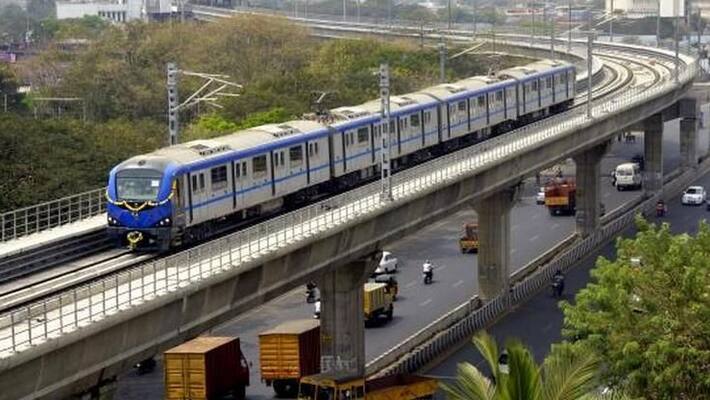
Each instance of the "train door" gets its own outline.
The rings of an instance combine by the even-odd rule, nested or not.
[[[279,149],[272,152],[273,168],[273,186],[272,195],[278,196],[289,192],[288,187],[289,181],[285,179],[288,175],[288,171],[287,164],[285,159],[286,155],[286,151],[283,149]]]
[[[186,223],[185,218],[185,211],[188,206],[186,199],[188,197],[183,194],[183,189],[184,185],[183,176],[179,176],[173,181],[172,188],[173,197],[172,201],[173,207],[173,214],[172,219],[174,222],[174,226],[184,227]]]

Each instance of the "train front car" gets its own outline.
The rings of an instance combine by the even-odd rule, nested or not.
[[[121,246],[128,246],[132,249],[139,249],[164,251],[169,249],[175,233],[175,204],[179,204],[175,198],[178,194],[172,177],[176,169],[171,161],[164,157],[143,155],[132,158],[118,165],[110,172],[107,193],[108,234],[119,242]]]

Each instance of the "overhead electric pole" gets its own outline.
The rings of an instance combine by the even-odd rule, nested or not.
[[[211,74],[179,70],[177,64],[172,62],[167,64],[168,117],[169,145],[174,145],[179,143],[179,111],[185,108],[196,106],[203,102],[218,108],[222,108],[217,102],[217,96],[232,97],[236,97],[240,94],[222,92],[228,87],[240,89],[243,87],[236,83],[225,80],[230,77],[226,75]],[[180,104],[178,94],[178,79],[180,74],[188,76],[195,76],[207,81],[184,101]],[[215,89],[207,91],[213,83],[219,86]]]
[[[391,143],[390,120],[390,94],[389,69],[387,64],[381,64],[379,74],[379,82],[381,102],[381,123],[380,127],[381,145],[380,163],[381,177],[381,192],[380,196],[382,201],[390,201],[393,199],[391,181]],[[425,122],[421,121],[422,125]]]

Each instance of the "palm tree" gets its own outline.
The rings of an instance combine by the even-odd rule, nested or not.
[[[593,356],[577,357],[568,352],[560,352],[549,356],[540,367],[537,366],[530,351],[519,340],[506,343],[505,350],[508,356],[507,368],[500,367],[498,348],[495,340],[485,332],[480,332],[473,337],[473,343],[487,362],[492,373],[492,380],[483,375],[478,369],[469,363],[461,363],[458,367],[456,382],[452,385],[442,384],[443,389],[450,400],[578,400],[584,398],[595,398],[591,391],[599,364]]]

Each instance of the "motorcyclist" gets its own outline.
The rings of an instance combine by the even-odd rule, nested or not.
[[[307,288],[306,293],[306,302],[310,304],[310,303],[314,303],[316,301],[320,300],[320,293],[318,288],[315,282],[311,281],[312,282],[307,283],[306,288]]]
[[[659,199],[656,204],[656,217],[660,217],[664,216],[667,212],[667,206],[663,200]]]
[[[422,271],[424,276],[424,283],[426,284],[431,283],[431,282],[433,278],[433,266],[430,260],[426,260],[422,267]]]
[[[318,319],[320,318],[321,308],[321,303],[320,299],[319,299],[315,301],[314,306],[314,319]]]
[[[564,290],[564,281],[565,277],[561,270],[559,269],[558,268],[552,278],[552,283],[551,283],[554,293],[557,297],[561,297]]]

